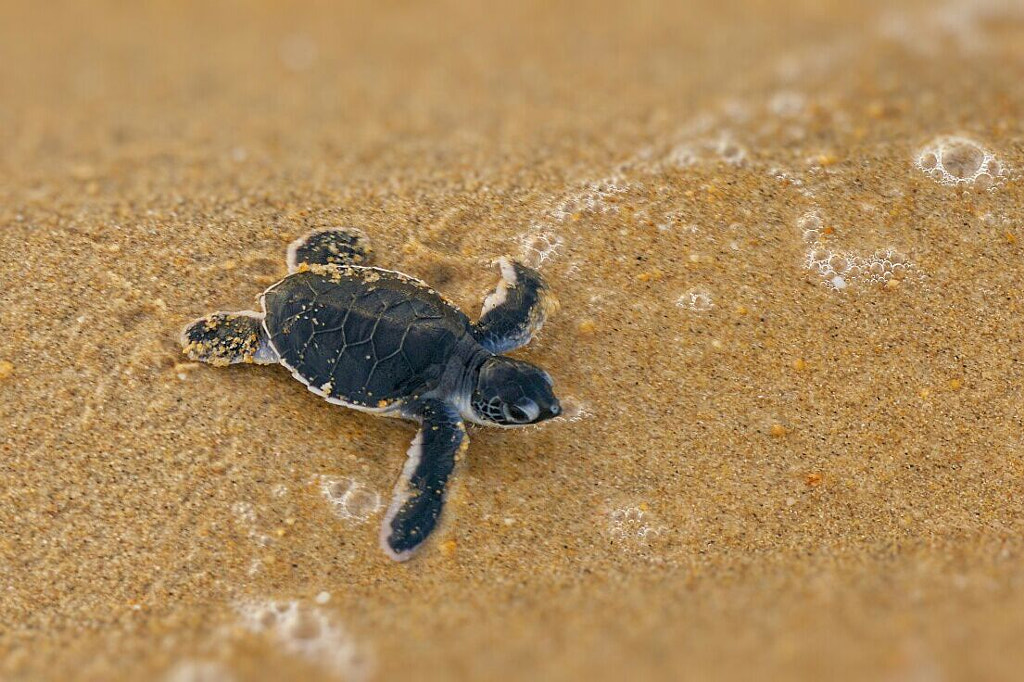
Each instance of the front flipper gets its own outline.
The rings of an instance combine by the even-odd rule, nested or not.
[[[519,263],[504,257],[499,260],[502,277],[493,293],[485,299],[480,319],[473,328],[473,334],[479,343],[495,354],[502,354],[527,344],[543,325],[547,316],[557,308],[557,303],[538,272]]]
[[[428,400],[415,405],[410,415],[420,421],[421,426],[408,451],[408,456],[381,529],[381,543],[385,552],[397,562],[409,559],[435,528],[441,513],[445,498],[445,486],[454,467],[457,456],[469,443],[462,420],[455,408],[441,401]]]
[[[372,249],[366,236],[356,228],[341,227],[315,230],[292,242],[287,249],[287,263],[289,271],[294,274],[302,264],[311,265],[366,265],[370,263]]]

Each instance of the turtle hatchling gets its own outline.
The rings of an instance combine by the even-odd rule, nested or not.
[[[479,320],[474,323],[450,301],[416,277],[371,265],[371,250],[363,233],[353,228],[315,230],[291,244],[287,254],[288,275],[260,295],[261,311],[216,312],[194,321],[182,333],[183,350],[190,358],[215,365],[243,363],[281,364],[314,393],[332,403],[372,413],[418,421],[420,428],[410,447],[380,532],[381,546],[390,557],[401,562],[411,557],[436,527],[444,504],[446,485],[458,458],[468,445],[465,422],[487,426],[513,427],[539,423],[561,413],[551,377],[538,366],[502,355],[530,342],[556,304],[538,272],[506,257],[499,259],[501,277],[494,292],[486,297]]]

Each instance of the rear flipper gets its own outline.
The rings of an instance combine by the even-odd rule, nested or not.
[[[372,250],[366,237],[359,229],[344,227],[314,230],[291,243],[287,252],[287,263],[289,271],[293,273],[303,264],[310,265],[366,265],[370,263]]]
[[[395,561],[404,561],[411,557],[436,527],[444,504],[446,483],[454,468],[457,455],[467,447],[469,442],[463,423],[456,409],[442,401],[430,400],[416,405],[413,414],[422,424],[408,451],[408,458],[398,482],[381,530],[381,544],[385,552]]]
[[[251,311],[235,312],[216,312],[194,321],[183,330],[181,340],[183,351],[190,359],[220,366],[241,363],[272,364],[278,362],[278,356],[269,343],[262,323],[264,315]]]

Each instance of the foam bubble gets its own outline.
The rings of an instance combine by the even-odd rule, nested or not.
[[[589,213],[606,213],[618,211],[613,200],[617,195],[626,193],[629,189],[629,185],[623,176],[616,174],[600,180],[585,183],[581,189],[566,195],[563,199],[550,213],[551,217],[560,222],[565,222],[573,219],[580,214]]]
[[[335,515],[343,519],[361,523],[367,520],[382,508],[380,495],[357,480],[343,477],[339,478],[324,476],[320,476],[321,492],[330,504]]]
[[[697,312],[706,312],[711,310],[714,306],[712,294],[708,291],[703,289],[693,289],[680,296],[677,300],[677,306]]]
[[[244,626],[251,631],[270,635],[290,654],[300,656],[347,679],[363,680],[369,675],[370,665],[365,655],[345,629],[324,610],[303,605],[294,600],[286,601],[270,601],[242,604],[238,608]]]
[[[807,246],[803,265],[818,276],[824,286],[836,291],[842,291],[860,284],[885,284],[894,279],[901,280],[919,276],[914,264],[903,254],[891,248],[865,255],[856,252],[834,248],[827,237],[824,218],[818,209],[811,209],[796,219],[796,226]]]
[[[805,180],[796,172],[783,168],[773,167],[768,170],[769,176],[780,182],[784,183],[795,188],[801,194],[808,197],[813,197],[815,193],[813,189],[806,184]]]
[[[649,511],[647,503],[641,503],[614,509],[609,512],[606,530],[613,543],[624,551],[646,557],[652,562],[661,563],[665,561],[659,550],[663,549],[668,538],[668,528],[657,524]]]
[[[809,249],[805,262],[805,267],[818,275],[825,286],[834,290],[841,291],[853,285],[865,283],[870,284],[884,284],[893,279],[904,279],[916,274],[915,266],[902,254],[892,249],[876,252],[866,256],[847,251],[835,251],[820,247]]]
[[[613,533],[622,538],[645,538],[654,533],[658,533],[659,529],[651,527],[648,523],[647,512],[638,505],[613,510],[610,514],[610,527]]]
[[[648,170],[658,172],[671,168],[679,168],[683,169],[707,163],[722,162],[737,166],[745,165],[750,151],[729,129],[712,131],[715,126],[708,126],[707,128],[688,132],[677,142],[666,144],[667,151],[663,151],[660,162],[653,164]]]
[[[821,237],[821,232],[823,228],[823,221],[818,211],[812,210],[802,215],[797,221],[797,226],[801,231],[802,237],[806,243],[816,243]]]
[[[539,268],[547,261],[555,257],[562,249],[564,242],[562,238],[552,232],[537,229],[522,236],[519,240],[521,257],[524,264],[534,268]]]
[[[960,136],[942,136],[932,140],[919,151],[915,163],[920,170],[941,184],[950,186],[969,185],[981,190],[991,190],[1000,184],[1009,174],[992,152],[973,140]]]
[[[953,140],[944,148],[940,150],[942,167],[951,175],[959,181],[967,180],[977,177],[986,158],[985,153],[978,145],[965,140]]]
[[[723,133],[714,144],[714,152],[724,161],[733,165],[742,165],[747,157],[748,153],[745,147],[740,144],[729,134]]]

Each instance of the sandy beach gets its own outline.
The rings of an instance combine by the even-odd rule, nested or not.
[[[662,2],[529,3],[17,2],[0,2],[0,658],[0,679],[207,682],[282,680],[874,680],[914,682],[1021,679],[1024,618],[1024,4],[1017,2]],[[182,325],[209,311],[253,308],[259,293],[286,274],[285,246],[314,227],[359,226],[373,242],[380,264],[425,279],[474,317],[499,276],[493,260],[506,254],[538,266],[561,305],[535,341],[515,354],[550,370],[567,415],[523,430],[471,429],[440,529],[413,561],[395,564],[378,547],[379,526],[416,425],[328,405],[278,367],[216,368],[188,361],[178,344]]]

